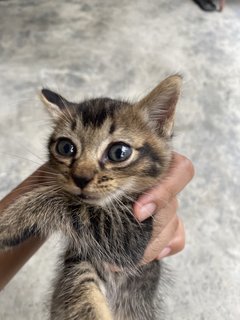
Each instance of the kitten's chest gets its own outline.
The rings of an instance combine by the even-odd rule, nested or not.
[[[99,243],[114,239],[120,234],[126,232],[130,224],[135,224],[137,220],[133,219],[133,214],[130,205],[126,205],[124,209],[115,207],[113,209],[109,208],[108,211],[98,207],[84,206],[79,206],[71,207],[70,210],[71,223],[75,233],[77,233],[79,237],[92,238]]]
[[[120,208],[118,212],[115,207],[113,211],[107,211],[92,207],[76,208],[72,208],[71,217],[73,230],[76,235],[78,249],[80,249],[82,256],[88,260],[96,259],[123,266],[126,266],[135,263],[141,259],[152,232],[152,220],[148,219],[142,223],[138,222],[135,218],[131,210],[131,206],[128,205],[128,207]]]

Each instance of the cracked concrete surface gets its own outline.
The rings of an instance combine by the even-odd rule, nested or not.
[[[240,320],[240,255],[239,242],[240,218],[239,214],[240,174],[239,168],[240,148],[240,2],[227,0],[223,13],[204,13],[190,0],[181,1],[173,0],[134,1],[130,0],[54,1],[15,0],[0,2],[0,133],[1,153],[0,176],[0,197],[2,197],[44,161],[46,153],[47,117],[37,98],[37,90],[43,85],[57,88],[67,96],[75,100],[98,95],[135,98],[141,96],[167,75],[180,71],[184,77],[184,92],[178,108],[175,149],[191,158],[195,164],[196,176],[194,180],[180,196],[179,214],[185,222],[187,238],[186,248],[181,254],[166,259],[173,271],[175,281],[166,298],[166,320]],[[48,309],[48,300],[61,240],[58,236],[50,239],[13,279],[0,295],[0,319],[7,320],[47,319]]]

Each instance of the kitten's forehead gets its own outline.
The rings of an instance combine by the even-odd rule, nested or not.
[[[75,110],[76,110],[77,115],[79,115],[81,119],[82,123],[84,127],[89,127],[100,128],[103,124],[108,118],[113,118],[116,113],[124,106],[126,106],[126,103],[118,100],[114,100],[109,98],[99,98],[97,99],[93,99],[83,102],[76,106]]]
[[[62,110],[62,116],[58,120],[58,124],[56,129],[60,129],[61,130],[65,127],[66,130],[71,129],[72,132],[81,127],[86,130],[100,128],[103,124],[108,118],[113,118],[113,115],[125,104],[121,101],[115,100],[108,98],[99,98],[95,99],[87,100],[78,104],[77,103],[73,103],[66,105],[66,109]]]
[[[85,101],[75,106],[74,111],[75,115],[73,125],[71,125],[71,129],[78,131],[78,135],[84,136],[96,141],[100,140],[105,137],[113,134],[117,129],[120,130],[124,128],[124,125],[127,119],[132,118],[129,112],[129,108],[131,108],[131,104],[127,102],[108,98],[98,98]],[[92,142],[88,140],[88,144]]]
[[[58,136],[62,134],[71,137],[75,137],[86,148],[90,150],[97,149],[98,146],[110,142],[112,140],[129,142],[130,144],[135,141],[138,145],[146,137],[142,135],[142,126],[143,124],[137,112],[132,107],[130,103],[123,101],[115,100],[108,98],[99,98],[85,101],[79,104],[76,104],[67,110],[65,110],[65,116],[62,118],[56,131]]]

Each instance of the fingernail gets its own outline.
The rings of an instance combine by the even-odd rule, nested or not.
[[[171,248],[169,247],[165,247],[159,255],[157,259],[159,260],[165,257],[171,252]]]
[[[145,205],[140,209],[141,214],[140,219],[140,221],[142,221],[149,217],[153,214],[156,209],[156,205],[153,203],[149,203]]]

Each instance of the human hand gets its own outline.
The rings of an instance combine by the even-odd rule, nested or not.
[[[21,244],[15,247],[8,251],[0,252],[0,291],[25,263],[41,246],[46,239],[35,236],[25,241]],[[18,186],[2,199],[0,201],[0,214],[13,202],[19,197],[27,192],[32,190],[48,181],[49,172],[48,171],[48,164],[46,163],[25,180]]]
[[[13,202],[19,197],[24,194],[30,191],[39,186],[44,185],[44,183],[48,182],[49,173],[48,164],[49,163],[45,163],[32,174],[16,187],[6,196],[2,199],[0,201],[0,213],[8,206]]]
[[[134,205],[134,213],[138,220],[142,221],[154,214],[153,227],[153,235],[145,251],[142,263],[147,263],[155,259],[160,259],[169,255],[172,255],[182,250],[185,245],[185,235],[183,223],[177,215],[178,202],[177,198],[177,194],[180,193],[191,180],[194,174],[194,168],[192,162],[184,156],[174,152],[171,167],[162,182],[151,190],[146,194],[140,197]]]

